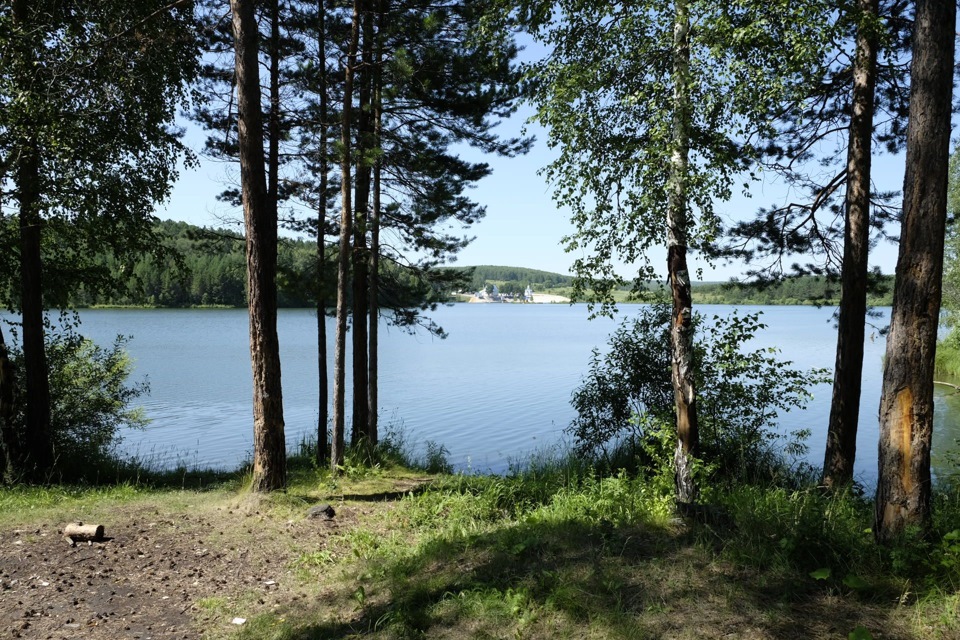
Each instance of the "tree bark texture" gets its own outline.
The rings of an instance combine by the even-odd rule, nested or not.
[[[246,235],[249,323],[251,360],[253,376],[254,450],[252,491],[282,490],[286,484],[286,454],[281,385],[281,370],[276,322],[277,314],[276,268],[277,262],[277,228],[276,207],[268,193],[265,172],[263,115],[261,109],[258,52],[258,33],[253,0],[231,0],[235,50],[238,111],[238,137],[241,173],[241,189]],[[274,0],[272,20],[277,20],[277,6]]]
[[[317,245],[316,311],[317,316],[318,366],[318,414],[316,462],[322,465],[326,460],[328,445],[327,436],[329,395],[328,389],[326,317],[326,261],[325,248],[327,191],[328,187],[328,153],[327,120],[328,114],[326,68],[326,33],[325,4],[324,0],[318,0],[318,51],[321,74],[319,80],[319,116],[320,120],[319,141],[320,154],[319,163],[319,186],[316,229]]]
[[[668,193],[667,225],[668,247],[668,272],[673,301],[672,325],[671,330],[672,372],[678,440],[675,455],[675,481],[677,502],[690,503],[696,501],[698,493],[693,474],[694,459],[698,452],[699,440],[697,412],[693,365],[693,335],[691,282],[686,260],[687,244],[687,215],[686,178],[688,170],[690,106],[689,75],[690,49],[689,42],[690,20],[687,0],[678,0],[675,5],[675,15],[673,53],[673,106],[674,110]]]
[[[853,480],[861,392],[868,271],[871,169],[871,155],[877,51],[877,36],[874,25],[879,9],[879,0],[859,0],[860,20],[856,42],[856,55],[853,73],[853,104],[849,134],[847,169],[846,213],[836,363],[822,480],[824,485],[830,487],[848,484]]]
[[[85,524],[80,521],[75,523],[69,523],[64,526],[62,532],[63,537],[75,542],[78,541],[100,541],[104,539],[105,527],[100,524]]]
[[[351,198],[351,131],[354,75],[359,41],[361,0],[354,0],[350,40],[344,74],[344,86],[341,134],[341,210],[338,267],[335,352],[334,377],[333,435],[331,445],[331,469],[336,474],[344,459],[344,434],[346,339],[348,319],[348,287],[350,275],[351,241],[353,216]]]
[[[360,12],[362,33],[361,70],[359,77],[359,108],[357,118],[357,154],[356,191],[354,225],[353,268],[353,406],[351,441],[355,446],[368,438],[368,327],[367,322],[369,309],[368,288],[368,264],[367,235],[371,185],[371,167],[369,163],[369,156],[372,149],[372,120],[373,30],[373,15],[367,2],[363,2]]]
[[[373,147],[379,151],[373,168],[373,182],[371,226],[371,240],[369,256],[369,326],[368,383],[368,419],[367,438],[372,445],[376,445],[379,439],[378,418],[378,352],[379,302],[379,245],[381,202],[381,157],[379,153],[381,142],[382,112],[382,70],[383,58],[382,35],[386,0],[378,0],[377,5],[377,26],[375,58],[373,72]]]
[[[914,526],[923,531],[929,527],[931,486],[930,455],[933,418],[933,370],[940,308],[945,227],[956,12],[956,3],[939,0],[918,0],[914,25],[911,88],[904,187],[903,216],[890,331],[887,343],[880,408],[879,469],[875,508],[875,536],[879,542],[889,542]]]
[[[51,404],[44,336],[44,319],[41,245],[42,241],[42,229],[40,173],[40,153],[32,122],[20,122],[17,133],[15,167],[16,192],[19,204],[22,340],[24,362],[26,403],[26,420],[24,438],[24,473],[36,480],[43,480],[52,470],[55,460],[51,422]],[[29,95],[35,79],[27,70],[32,68],[35,56],[31,39],[31,3],[27,0],[15,0],[12,5],[14,22],[23,35],[22,63],[15,81],[24,95]]]

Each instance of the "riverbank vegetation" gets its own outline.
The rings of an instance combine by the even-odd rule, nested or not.
[[[706,496],[713,509],[676,517],[671,487],[639,467],[615,471],[577,456],[541,455],[500,477],[428,473],[382,448],[371,464],[349,455],[344,473],[336,478],[314,464],[310,450],[289,460],[288,491],[255,498],[245,491],[250,472],[175,471],[91,486],[0,487],[0,527],[18,543],[0,549],[0,570],[7,598],[13,593],[21,603],[0,612],[4,625],[28,638],[78,625],[90,639],[112,638],[127,632],[160,634],[172,628],[185,637],[281,639],[324,638],[500,637],[631,638],[660,637],[947,638],[960,634],[960,545],[960,494],[945,486],[935,494],[936,520],[927,541],[876,547],[871,533],[872,505],[859,491],[821,492],[788,468],[761,482],[711,485]],[[57,528],[71,519],[104,524],[108,540],[70,549],[57,537]],[[88,590],[114,589],[122,598],[76,602],[70,583],[82,574]],[[332,506],[334,517],[310,518],[310,507]],[[28,589],[30,574],[48,584]]]

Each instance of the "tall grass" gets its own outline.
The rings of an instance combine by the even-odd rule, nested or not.
[[[935,358],[934,369],[936,375],[960,378],[960,328],[954,327],[946,337],[938,341]]]

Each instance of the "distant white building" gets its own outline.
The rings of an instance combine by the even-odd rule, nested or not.
[[[533,292],[532,288],[529,284],[525,289],[524,294],[524,301],[531,302],[533,301]]]

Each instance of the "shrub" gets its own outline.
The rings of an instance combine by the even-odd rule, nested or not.
[[[745,347],[763,326],[757,314],[734,314],[727,318],[715,316],[709,324],[699,315],[695,318],[696,330],[701,337],[694,349],[701,457],[717,475],[742,477],[768,476],[778,468],[782,453],[802,455],[804,432],[796,433],[784,444],[785,436],[775,431],[778,413],[804,406],[809,397],[808,387],[827,380],[825,370],[800,371],[779,359],[777,349],[750,350]],[[569,428],[579,452],[600,458],[604,463],[622,457],[623,447],[641,457],[641,464],[658,468],[669,464],[673,454],[674,409],[671,379],[670,308],[664,303],[643,308],[637,317],[625,320],[609,339],[607,353],[594,349],[587,377],[573,395],[572,403],[578,414]]]
[[[115,446],[119,443],[121,428],[142,428],[148,423],[140,408],[131,408],[130,403],[149,389],[145,382],[128,384],[133,364],[124,348],[128,339],[119,336],[109,348],[100,347],[90,340],[69,331],[58,333],[49,333],[46,338],[46,351],[51,399],[51,421],[57,472],[65,479],[88,479],[90,473],[98,473],[102,464],[115,461]],[[14,399],[13,428],[22,432],[25,427],[26,396],[20,392]],[[11,349],[10,358],[16,372],[18,390],[25,388],[22,350],[15,344]]]

